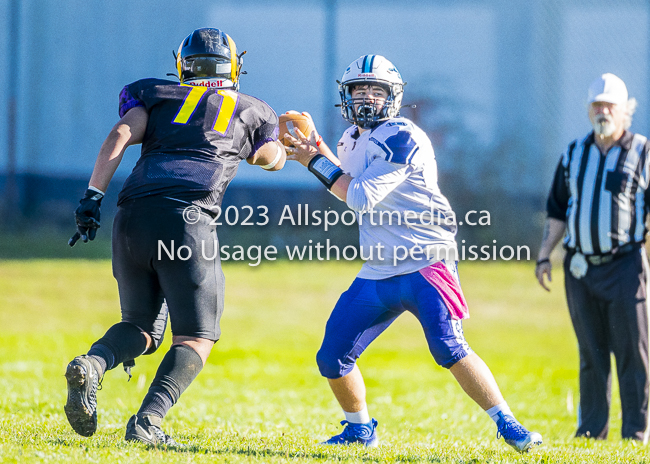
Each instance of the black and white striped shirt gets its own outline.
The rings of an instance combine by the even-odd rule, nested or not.
[[[581,141],[573,141],[563,155],[557,169],[547,204],[547,216],[566,222],[566,236],[563,243],[566,248],[579,251],[586,255],[596,255],[605,254],[625,244],[643,242],[646,232],[645,219],[650,203],[648,184],[650,177],[649,167],[650,159],[648,155],[650,144],[644,136],[625,131],[622,137],[606,154],[602,154],[594,141],[593,132]]]

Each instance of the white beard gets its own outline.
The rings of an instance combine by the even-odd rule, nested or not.
[[[616,126],[611,116],[600,115],[596,119],[592,124],[595,134],[601,137],[610,137],[616,130]]]

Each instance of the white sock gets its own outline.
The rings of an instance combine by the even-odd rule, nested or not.
[[[497,405],[485,411],[491,418],[496,424],[499,419],[499,412],[503,413],[503,415],[507,415],[514,416],[509,407],[506,401]]]
[[[355,413],[343,411],[345,415],[346,420],[351,423],[360,424],[364,424],[369,423],[371,419],[370,419],[367,407],[367,405],[364,405],[363,409]]]

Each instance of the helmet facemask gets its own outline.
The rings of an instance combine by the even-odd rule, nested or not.
[[[381,55],[363,55],[348,66],[339,83],[339,91],[341,99],[341,107],[342,117],[347,121],[363,129],[369,129],[373,128],[389,119],[399,116],[403,93],[404,83],[398,70],[391,62]],[[380,86],[388,93],[382,109],[371,99],[356,102],[352,98],[352,89],[357,86]],[[355,108],[355,102],[359,109]]]
[[[402,84],[394,84],[382,82],[375,80],[358,80],[340,84],[339,88],[341,99],[341,106],[343,118],[349,122],[363,129],[369,129],[373,128],[389,119],[399,116],[399,111],[401,104],[403,89]],[[374,99],[366,98],[353,98],[352,93],[353,89],[358,86],[381,86],[388,94],[381,107],[381,103]]]
[[[195,79],[208,79],[213,78],[230,81],[231,77],[231,63],[229,58],[216,56],[193,56],[181,61],[181,69],[182,81],[186,83]]]

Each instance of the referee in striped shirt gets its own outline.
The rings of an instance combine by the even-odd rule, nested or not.
[[[619,383],[622,408],[622,437],[647,442],[648,406],[648,320],[646,287],[648,272],[647,256],[643,244],[646,232],[645,220],[650,204],[649,144],[646,137],[628,131],[636,104],[634,99],[629,100],[625,83],[614,74],[604,74],[590,85],[588,96],[590,120],[594,130],[583,139],[572,142],[559,163],[547,203],[548,216],[535,273],[541,286],[548,291],[544,276],[551,280],[550,253],[562,237],[567,254],[564,263],[566,295],[570,314],[579,345],[580,363],[580,404],[576,436],[606,439],[608,432],[611,378],[610,352],[614,352]]]

